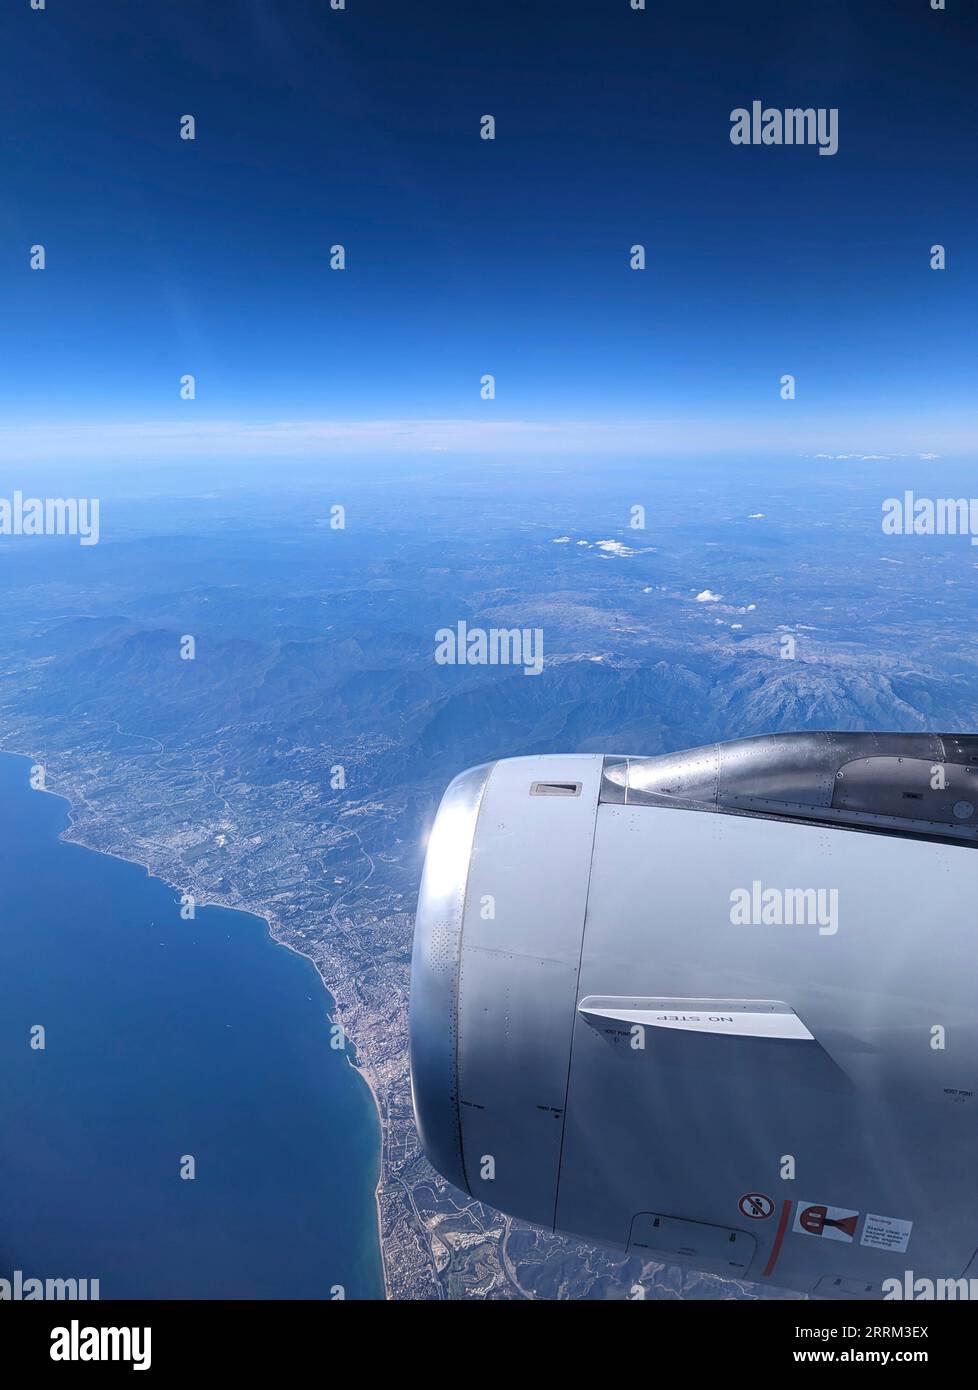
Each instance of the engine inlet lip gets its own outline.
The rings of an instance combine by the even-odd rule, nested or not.
[[[456,777],[445,791],[430,832],[415,921],[409,1007],[411,1092],[415,1123],[423,1148],[433,1166],[457,1187],[471,1195],[463,1160],[458,1089],[458,996],[463,922],[471,858],[481,804],[494,762],[474,767]]]

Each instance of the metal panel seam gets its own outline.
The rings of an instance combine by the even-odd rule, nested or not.
[[[555,1183],[553,1218],[551,1229],[556,1232],[557,1214],[567,1114],[569,1102],[569,1086],[572,1068],[574,1039],[577,1025],[577,995],[579,991],[591,885],[599,811],[601,807],[599,780],[595,802],[587,885],[585,895],[579,955],[575,979],[574,1001],[570,1023],[570,1033],[563,1113],[561,1121],[561,1135]]]

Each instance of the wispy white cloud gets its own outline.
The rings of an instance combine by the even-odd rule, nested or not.
[[[634,555],[636,550],[615,539],[600,540],[595,542],[596,547],[606,553],[623,557]]]

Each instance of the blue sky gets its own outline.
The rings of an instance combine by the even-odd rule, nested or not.
[[[960,4],[936,13],[926,3],[660,4],[635,13],[626,2],[408,5],[351,0],[338,12],[324,0],[171,1],[134,7],[101,0],[31,12],[26,2],[1,19],[4,190],[0,206],[0,278],[3,290],[0,455],[223,453],[420,450],[694,449],[970,450],[976,435],[976,127],[972,90],[978,23]],[[768,106],[838,107],[840,151],[731,145],[729,112],[756,99]],[[28,247],[45,244],[48,269],[28,270]],[[948,270],[929,269],[929,246],[947,245]],[[649,268],[631,272],[627,249],[645,244]],[[344,243],[348,269],[329,270],[329,246]],[[197,400],[179,400],[181,374],[197,376]],[[196,116],[197,140],[178,139],[179,116]],[[797,377],[797,400],[779,399],[781,374]],[[495,142],[478,138],[483,113],[497,118]],[[482,373],[495,374],[497,399],[479,399]]]

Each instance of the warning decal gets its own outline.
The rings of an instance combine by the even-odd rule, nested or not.
[[[743,1195],[740,1199],[738,1204],[740,1212],[745,1216],[751,1219],[766,1219],[773,1214],[775,1203],[770,1197],[763,1193],[751,1192]]]
[[[911,1221],[872,1214],[867,1214],[860,1240],[860,1245],[901,1253],[906,1252],[913,1224]]]
[[[792,1228],[794,1232],[818,1236],[850,1243],[854,1240],[855,1233],[860,1214],[858,1211],[820,1204],[799,1201]]]

